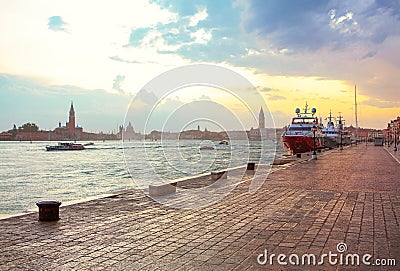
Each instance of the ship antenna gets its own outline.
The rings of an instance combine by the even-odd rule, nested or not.
[[[357,113],[358,115],[357,110],[357,97],[356,84],[355,87],[355,91],[354,95],[355,99],[355,112],[356,128],[356,132],[355,130],[356,136],[356,142],[355,142],[357,145],[358,137],[358,118]]]

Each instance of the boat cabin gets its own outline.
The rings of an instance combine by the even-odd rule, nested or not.
[[[292,124],[312,124],[310,125],[318,124],[318,118],[310,117],[294,117],[292,120]]]

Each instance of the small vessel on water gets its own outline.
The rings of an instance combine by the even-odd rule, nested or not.
[[[303,113],[300,113],[300,109],[297,107],[295,112],[297,115],[293,117],[291,123],[285,132],[282,134],[281,139],[282,145],[284,149],[292,154],[303,153],[312,151],[314,148],[314,135],[315,137],[315,149],[324,148],[324,138],[321,130],[322,128],[318,121],[318,118],[314,116],[316,112],[315,108],[311,108],[311,113],[307,111],[309,110],[307,103],[306,104]]]
[[[219,145],[229,145],[229,142],[227,140],[223,140],[219,142]]]
[[[52,145],[54,146],[48,145],[46,146],[46,150],[49,151],[65,151],[80,150],[84,150],[85,148],[85,146],[81,144],[75,143],[58,143],[58,145]]]
[[[198,149],[203,150],[213,150],[216,149],[212,146],[202,146]]]

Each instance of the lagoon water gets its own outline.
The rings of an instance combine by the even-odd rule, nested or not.
[[[45,146],[57,142],[0,142],[0,217],[28,212],[37,209],[35,203],[42,200],[59,200],[65,204],[99,196],[121,190],[143,187],[157,179],[171,180],[195,175],[245,164],[248,160],[256,162],[260,159],[261,141],[252,141],[249,146],[247,141],[232,141],[230,146],[219,145],[215,142],[202,142],[198,140],[186,140],[172,141],[132,141],[128,142],[114,141],[98,142],[82,151],[61,151],[49,152],[45,150]],[[271,141],[264,141],[265,155],[262,156],[262,163],[271,163],[275,153],[275,143]],[[206,144],[215,146],[215,150],[207,151],[199,151],[199,144]],[[278,146],[278,156],[283,153]]]

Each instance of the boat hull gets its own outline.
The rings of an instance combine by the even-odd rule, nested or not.
[[[324,137],[324,141],[325,147],[329,148],[330,149],[335,148],[339,146],[339,142],[338,144],[337,139],[336,137]]]
[[[314,142],[313,137],[306,136],[300,135],[283,135],[281,139],[283,148],[292,154],[303,153],[313,151],[314,147]],[[324,147],[323,138],[319,137],[316,137],[316,148],[318,149]]]

